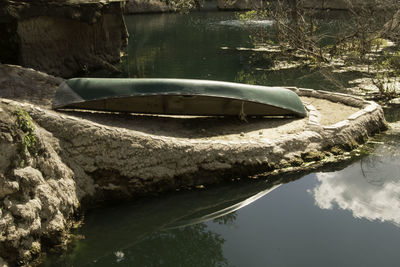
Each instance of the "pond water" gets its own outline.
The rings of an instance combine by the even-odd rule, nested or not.
[[[398,248],[400,236],[400,132],[399,128],[379,136],[367,146],[374,152],[346,163],[328,167],[312,173],[282,176],[269,181],[268,176],[252,182],[246,181],[183,192],[143,199],[130,203],[114,204],[91,210],[86,214],[83,226],[74,232],[86,238],[74,241],[63,256],[49,255],[42,266],[262,266],[398,266],[400,259]],[[244,25],[236,20],[234,12],[203,12],[187,15],[171,14],[129,16],[126,20],[131,35],[127,58],[121,66],[124,70],[123,76],[136,77],[165,77],[210,79],[276,85],[292,85],[318,89],[338,90],[337,86],[328,81],[319,73],[307,69],[272,72],[264,71],[254,71],[254,65],[268,64],[267,59],[256,62],[260,57],[252,52],[220,48],[252,47],[249,35],[252,27],[270,27],[270,21],[256,22],[250,25]],[[338,80],[344,84],[358,75],[354,73],[341,75]],[[399,119],[399,115],[390,115],[393,122]],[[395,109],[388,114],[399,114]]]

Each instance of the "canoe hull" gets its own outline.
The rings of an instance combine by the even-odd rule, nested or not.
[[[287,89],[275,87],[270,87],[213,81],[177,79],[100,79],[82,78],[66,80],[58,89],[53,104],[53,109],[81,109],[117,112],[181,115],[202,115],[225,116],[235,115],[264,116],[295,116],[302,117],[306,116],[306,111],[298,96],[293,92]]]

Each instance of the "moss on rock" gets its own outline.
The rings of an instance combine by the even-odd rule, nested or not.
[[[310,151],[301,154],[301,158],[306,162],[315,161],[323,160],[322,159],[326,157],[325,156],[324,152],[315,151],[314,149],[314,151]]]

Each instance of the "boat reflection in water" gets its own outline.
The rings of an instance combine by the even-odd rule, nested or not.
[[[201,210],[187,217],[180,219],[179,221],[169,225],[164,229],[173,229],[179,227],[187,226],[197,224],[211,220],[214,220],[219,218],[230,214],[246,206],[263,197],[281,185],[276,185],[272,187],[258,193],[240,202],[232,204],[232,205],[225,207],[227,203],[223,203],[221,207],[213,207],[210,209]]]
[[[235,211],[263,197],[283,183],[301,177],[297,175],[271,181],[259,180],[251,182],[239,182],[204,190],[196,190],[174,194],[157,198],[145,199],[134,202],[114,205],[89,211],[82,227],[77,230],[75,234],[84,234],[84,239],[72,242],[64,256],[50,254],[42,266],[50,266],[56,264],[60,266],[107,266],[124,261],[139,266],[158,266],[160,262],[176,262],[176,258],[180,260],[182,251],[199,254],[188,257],[179,262],[184,266],[215,266],[216,261],[221,265],[228,263],[223,255],[223,245],[225,241],[220,235],[209,230],[204,222],[211,220],[220,224],[232,224],[236,218]],[[203,259],[203,263],[189,261]],[[165,246],[174,247],[173,251]],[[130,255],[125,255],[128,251]]]

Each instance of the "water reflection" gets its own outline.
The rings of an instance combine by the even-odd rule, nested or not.
[[[315,198],[316,205],[322,209],[332,209],[335,207],[345,210],[350,211],[355,218],[363,218],[374,221],[390,222],[400,227],[400,138],[398,134],[389,134],[381,143],[374,153],[341,171],[326,173],[317,173],[317,178],[320,184],[311,191]]]
[[[258,30],[269,31],[272,21],[268,20],[252,20],[245,22],[237,19],[237,15],[233,12],[196,12],[188,15],[176,14],[126,16],[126,21],[130,37],[126,55],[120,67],[123,77],[150,78],[186,78],[205,79],[268,85],[291,86],[328,90],[343,90],[354,79],[363,77],[362,73],[357,72],[335,73],[307,68],[283,69],[276,71],[269,70],[275,65],[277,59],[274,53],[255,51],[249,49],[239,50],[235,48],[253,48],[255,39],[251,35],[257,35]],[[329,21],[323,21],[325,30],[334,31],[339,27]]]
[[[130,36],[128,50],[128,56],[122,65],[123,75],[132,77],[193,78],[233,81],[237,69],[244,69],[241,56],[221,54],[220,47],[225,46],[231,47],[251,45],[248,35],[248,31],[240,27],[227,27],[218,23],[222,21],[234,22],[234,12],[199,12],[188,15],[177,14],[145,15],[126,16],[126,22]]]
[[[219,234],[209,231],[205,224],[199,224],[168,231],[159,231],[148,236],[137,245],[119,250],[108,256],[98,258],[86,266],[108,266],[112,265],[127,266],[202,266],[206,267],[213,266],[227,266],[229,261],[224,257],[222,248],[224,241]]]
[[[237,217],[229,215],[234,214],[235,210],[236,211],[246,206],[263,197],[278,187],[280,185],[276,185],[257,193],[241,201],[235,200],[232,204],[228,202],[228,203],[225,202],[220,205],[211,207],[213,208],[203,209],[197,212],[193,213],[186,217],[182,218],[178,221],[174,223],[167,226],[166,229],[185,226],[192,225],[211,220],[213,220],[221,224],[227,224],[228,222],[232,223],[233,219]]]
[[[161,265],[174,266],[227,266],[227,260],[223,257],[222,248],[224,241],[219,234],[208,230],[205,221],[214,220],[215,223],[223,225],[233,225],[236,218],[235,211],[253,202],[269,193],[279,185],[283,180],[263,181],[235,183],[202,191],[185,192],[160,198],[145,199],[131,203],[126,203],[94,210],[88,213],[85,223],[75,234],[84,235],[85,239],[74,241],[64,256],[50,255],[43,266],[51,266],[55,264],[62,266],[70,266],[74,265],[85,266],[108,266],[114,264],[126,264],[126,266],[157,266]]]
[[[280,261],[288,253],[296,257],[287,259],[288,265],[297,267],[295,258],[303,259],[303,263],[312,260],[314,266],[319,266],[328,259],[333,260],[331,266],[337,266],[346,261],[357,263],[359,259],[348,258],[349,250],[358,253],[364,250],[371,254],[361,262],[369,262],[373,257],[373,265],[382,260],[393,262],[393,243],[400,234],[384,226],[355,222],[348,213],[339,210],[349,210],[354,217],[389,222],[400,226],[400,167],[398,163],[400,159],[400,135],[392,131],[384,138],[375,142],[379,143],[373,155],[368,156],[349,165],[334,165],[335,170],[344,169],[332,172],[311,174],[299,180],[304,174],[278,177],[274,180],[235,183],[202,190],[187,192],[106,207],[88,212],[84,225],[75,233],[84,235],[85,239],[74,242],[64,256],[55,255],[49,258],[43,266],[108,266],[112,265],[131,266],[226,266],[251,262],[264,266],[269,262],[274,266],[286,266]],[[338,207],[333,212],[321,213],[321,209],[332,209]],[[384,250],[381,243],[373,243],[377,239],[386,241]],[[237,249],[246,251],[244,255],[238,256]],[[280,184],[297,181],[280,187],[270,194]],[[330,254],[329,249],[338,254]],[[332,255],[341,255],[337,259]],[[314,199],[307,192],[307,188]]]

